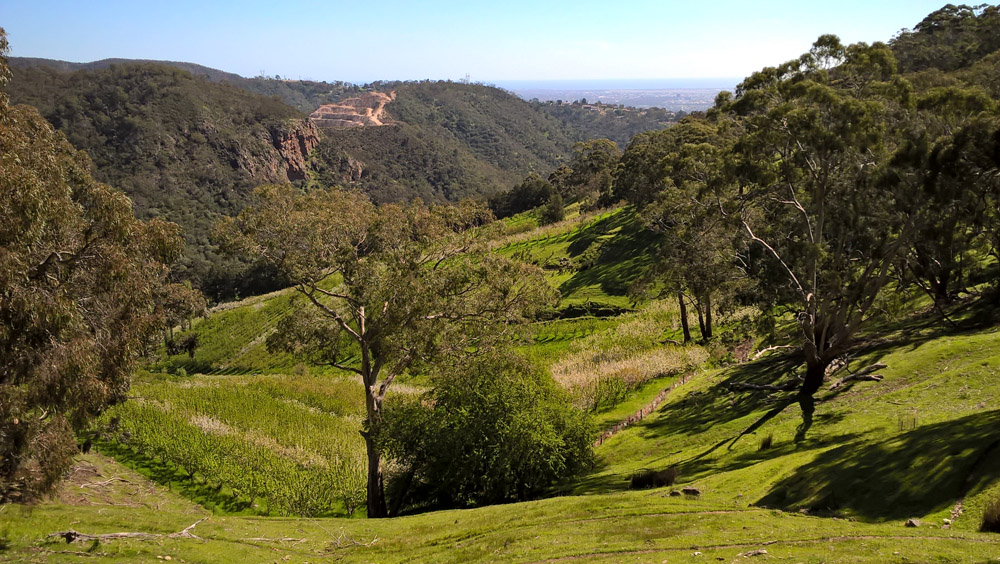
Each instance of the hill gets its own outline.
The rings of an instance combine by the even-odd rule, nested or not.
[[[252,187],[265,183],[288,182],[356,187],[380,202],[405,200],[448,201],[492,194],[510,188],[531,171],[547,174],[567,158],[575,141],[600,132],[600,126],[576,130],[499,88],[444,82],[380,83],[375,93],[342,83],[319,83],[260,78],[250,79],[189,63],[138,62],[114,59],[85,63],[13,58],[14,75],[10,88],[11,102],[33,105],[78,148],[92,156],[98,178],[127,192],[141,217],[159,216],[184,226],[189,249],[177,276],[189,280],[217,299],[272,290],[279,282],[266,272],[247,272],[247,266],[220,257],[208,234],[217,216],[241,210]],[[376,119],[343,118],[365,104],[365,98],[379,99]],[[338,128],[336,119],[375,127]]]
[[[394,99],[384,106],[385,127],[327,128],[314,156],[315,179],[322,185],[343,184],[359,187],[379,202],[405,200],[416,196],[428,201],[456,201],[462,198],[491,195],[511,187],[533,170],[546,174],[567,158],[574,140],[559,123],[508,92],[488,86],[447,82],[380,83],[377,91],[386,95],[391,92]]]
[[[35,106],[76,148],[86,151],[94,162],[95,177],[128,193],[140,217],[162,217],[183,226],[189,249],[177,274],[216,295],[251,292],[269,287],[265,277],[247,277],[242,265],[222,259],[208,237],[213,224],[221,214],[231,214],[241,209],[254,185],[275,182],[286,182],[305,178],[308,156],[319,140],[319,133],[299,112],[274,99],[255,95],[227,84],[211,83],[176,68],[150,64],[123,64],[95,70],[63,72],[42,65],[15,69],[10,88],[11,101]]]
[[[989,301],[966,300],[948,309],[957,328],[942,327],[926,298],[914,297],[903,314],[873,328],[856,355],[858,366],[878,360],[888,365],[880,382],[862,382],[823,392],[817,426],[807,442],[792,442],[799,415],[790,409],[749,434],[743,434],[775,406],[776,394],[739,390],[737,384],[773,385],[788,377],[798,359],[780,352],[721,368],[711,362],[683,371],[653,377],[628,393],[626,401],[594,409],[602,428],[610,432],[596,448],[599,463],[590,473],[564,485],[560,497],[531,502],[369,521],[323,517],[300,520],[258,516],[283,506],[265,504],[266,492],[294,491],[299,480],[311,484],[309,500],[344,499],[343,481],[328,482],[307,477],[316,460],[356,462],[357,401],[357,381],[268,354],[260,342],[287,309],[288,291],[221,307],[194,327],[203,340],[191,363],[172,356],[161,368],[215,372],[196,376],[142,376],[134,392],[143,398],[110,412],[129,433],[127,442],[100,443],[101,454],[84,455],[56,497],[23,515],[0,515],[0,529],[13,559],[71,561],[80,549],[44,535],[73,528],[87,535],[128,531],[151,535],[94,542],[87,559],[107,562],[159,557],[190,561],[333,558],[349,562],[586,561],[590,562],[785,559],[804,562],[989,561],[1000,547],[995,535],[976,532],[986,504],[1000,494],[1000,452],[993,437],[1000,407],[995,378],[1000,371],[1000,333]],[[521,337],[524,350],[552,368],[588,352],[620,360],[627,349],[637,365],[647,365],[675,347],[677,310],[655,302],[636,312],[608,318],[581,317],[539,322]],[[497,241],[502,252],[559,260],[559,248],[578,249],[604,221],[627,217],[628,210],[577,219]],[[630,479],[644,469],[676,468],[676,484],[645,490],[629,490]],[[266,462],[284,480],[255,486],[234,481],[250,466]],[[227,479],[216,473],[255,444],[268,446]],[[198,452],[215,450],[214,465],[189,474]],[[785,342],[795,327],[785,322],[777,328],[777,343]],[[258,506],[233,491],[258,487]],[[280,498],[297,512],[314,512],[288,495]],[[168,440],[183,426],[185,440],[173,448]],[[561,276],[571,279],[581,273],[573,265]],[[281,426],[291,416],[296,422],[294,429]],[[284,467],[282,461],[314,461]],[[733,328],[735,317],[719,323]]]
[[[194,77],[217,83],[226,83],[252,93],[270,97],[275,96],[306,115],[320,105],[337,101],[342,97],[363,92],[363,87],[340,81],[331,82],[294,80],[263,76],[247,78],[237,74],[193,63],[173,61],[114,58],[84,63],[78,63],[51,59],[24,57],[11,57],[8,62],[13,69],[20,69],[44,66],[62,72],[85,70],[103,70],[115,65],[150,64],[175,68],[188,72]]]

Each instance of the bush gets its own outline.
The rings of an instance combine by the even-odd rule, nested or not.
[[[671,486],[674,484],[679,476],[679,470],[675,467],[670,467],[663,470],[657,471],[645,469],[633,474],[630,480],[630,489],[644,489]]]
[[[474,358],[466,365],[456,364],[433,377],[433,390],[423,397],[387,406],[378,434],[380,446],[396,467],[389,480],[388,493],[396,512],[403,507],[460,507],[533,499],[550,486],[589,465],[592,459],[592,428],[587,415],[568,406],[568,398],[545,373],[510,352],[495,352]]]
[[[565,212],[563,199],[558,193],[554,193],[548,200],[546,204],[541,211],[540,222],[543,226],[561,221],[565,218]]]
[[[1000,533],[1000,497],[991,502],[985,507],[979,531],[983,532],[989,532]]]
[[[771,433],[761,439],[759,446],[759,451],[769,450],[773,445],[773,433]]]

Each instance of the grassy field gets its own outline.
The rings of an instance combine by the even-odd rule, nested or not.
[[[213,515],[97,455],[83,456],[71,481],[62,486],[57,501],[30,508],[9,506],[0,514],[0,528],[9,545],[2,557],[13,562],[150,562],[168,559],[179,562],[640,562],[654,563],[775,561],[813,563],[832,562],[997,562],[1000,540],[996,535],[930,526],[906,529],[901,522],[867,523],[751,507],[721,491],[706,490],[700,498],[670,497],[664,489],[554,498],[533,502],[459,511],[446,511],[389,520],[267,518]],[[72,528],[83,533],[142,531],[156,535],[145,539],[124,539],[68,544],[58,537],[46,539],[47,534]],[[196,523],[185,538],[176,534]]]
[[[365,446],[359,433],[363,411],[363,394],[360,383],[353,378],[305,375],[216,376],[202,375],[191,377],[152,375],[141,378],[132,388],[133,399],[106,412],[98,423],[104,449],[161,482],[175,483],[183,493],[207,506],[230,513],[249,513],[283,515],[351,514],[364,500]]]

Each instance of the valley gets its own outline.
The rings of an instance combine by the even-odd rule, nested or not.
[[[806,52],[751,73],[730,91],[717,89],[597,88],[536,89],[511,91],[467,80],[376,80],[366,84],[244,76],[192,63],[119,58],[83,63],[8,55],[8,35],[0,28],[0,562],[616,562],[1000,563],[1000,85],[1000,6],[948,5],[884,41],[848,43],[821,34]]]

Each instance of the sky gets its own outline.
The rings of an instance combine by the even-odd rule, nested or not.
[[[844,0],[819,2],[774,0],[657,1],[653,0],[559,1],[538,0],[448,1],[363,0],[311,2],[297,0],[107,1],[0,0],[0,26],[7,30],[12,56],[39,57],[81,62],[110,58],[153,59],[192,62],[246,76],[268,75],[288,78],[366,83],[375,80],[462,79],[467,73],[473,81],[500,84],[513,81],[736,78],[799,56],[823,33],[837,34],[845,43],[887,41],[902,28],[911,28],[947,0]]]

